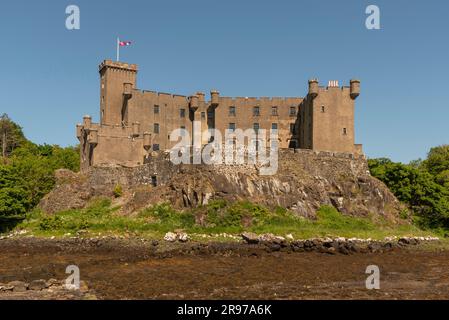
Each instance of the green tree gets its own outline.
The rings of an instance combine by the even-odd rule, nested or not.
[[[368,162],[370,169],[372,175],[384,182],[399,200],[409,205],[420,219],[421,223],[429,227],[449,227],[449,190],[442,185],[436,182],[436,177],[426,170],[416,166],[393,162],[388,159],[370,159]]]
[[[4,160],[10,155],[13,150],[21,145],[27,141],[23,134],[21,127],[19,126],[10,119],[7,114],[3,114],[0,118],[0,139],[1,155]]]
[[[2,141],[7,141],[6,153],[7,159],[0,166],[0,229],[2,229],[1,222],[8,218],[13,218],[22,217],[29,211],[37,205],[44,195],[51,191],[55,184],[54,170],[63,168],[75,171],[79,171],[79,147],[72,147],[62,148],[58,146],[46,145],[37,145],[29,141],[24,137],[20,127],[4,115],[3,120],[4,127],[7,127],[7,139]]]
[[[449,145],[443,145],[437,147],[431,148],[428,154],[427,158],[423,163],[426,169],[432,174],[436,176],[444,171],[449,170]]]

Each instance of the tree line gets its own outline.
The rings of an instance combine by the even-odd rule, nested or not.
[[[65,168],[75,171],[79,171],[79,158],[78,147],[70,147],[64,148],[54,145],[38,145],[28,140],[24,135],[21,127],[10,119],[5,113],[0,118],[0,144],[1,148],[0,167],[0,223],[8,220],[21,219],[25,217],[25,214],[31,210],[37,205],[44,195],[51,191],[55,184],[54,172],[56,169]]]
[[[384,182],[400,201],[408,205],[414,214],[414,222],[420,226],[426,228],[449,230],[449,145],[442,145],[431,149],[428,153],[427,158],[423,160],[416,160],[406,164],[394,162],[387,158],[373,159],[368,160],[369,167],[372,175]]]

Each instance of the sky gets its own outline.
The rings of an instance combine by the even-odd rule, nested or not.
[[[27,137],[35,142],[65,146],[78,144],[74,128],[86,113],[92,115],[95,122],[99,120],[99,85],[98,64],[105,59],[116,59],[116,37],[133,42],[131,46],[121,50],[121,61],[139,64],[138,88],[187,95],[200,91],[219,90],[223,96],[306,96],[308,78],[318,78],[323,86],[330,80],[338,80],[346,86],[353,77],[362,80],[361,96],[356,100],[356,143],[362,143],[368,157],[388,157],[395,161],[407,162],[424,157],[431,147],[449,143],[449,40],[449,0],[420,1],[400,0],[318,0],[314,1],[214,0],[140,0],[119,1],[115,0],[49,0],[31,1],[2,1],[0,8],[0,113],[6,113],[22,126]],[[380,10],[380,30],[368,30],[365,26],[367,5],[377,5]],[[80,10],[80,30],[66,29],[66,8],[76,4]]]

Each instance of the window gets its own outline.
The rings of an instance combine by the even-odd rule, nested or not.
[[[277,116],[278,114],[278,107],[277,106],[273,106],[272,109],[272,116]]]
[[[295,125],[296,124],[292,123],[290,125],[290,133],[293,134],[295,133]]]
[[[343,128],[343,135],[347,135],[347,128]]]
[[[229,109],[229,116],[236,116],[236,110],[235,106],[230,106]]]
[[[208,111],[207,116],[208,114],[208,119],[213,119],[214,117],[215,112],[213,111]]]
[[[160,130],[159,125],[160,124],[156,123],[154,125],[154,130],[152,131],[156,134],[158,134]]]
[[[295,116],[296,114],[296,107],[290,107],[290,116]]]
[[[324,104],[321,108],[321,112],[324,113],[325,113],[325,108]]]
[[[253,108],[253,116],[260,116],[260,107],[257,106]]]
[[[151,178],[151,182],[152,186],[156,187],[157,185],[157,176],[152,176]]]
[[[201,119],[205,119],[206,117],[206,113],[205,112],[201,112]]]
[[[154,114],[159,114],[159,105],[154,105]]]
[[[260,128],[259,123],[254,123],[253,126],[254,131],[257,133],[258,133],[259,129]]]
[[[181,118],[185,118],[185,110],[186,109],[182,108],[180,110],[180,116]]]
[[[277,131],[278,129],[278,124],[276,123],[272,123],[271,129],[274,131]]]
[[[160,149],[160,148],[159,144],[153,144],[153,151],[159,151]]]
[[[236,125],[235,127],[235,123],[229,123],[229,130],[234,131],[235,131]]]

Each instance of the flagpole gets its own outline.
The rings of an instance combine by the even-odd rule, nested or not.
[[[120,41],[118,37],[117,39],[117,62],[119,62],[120,54]]]

